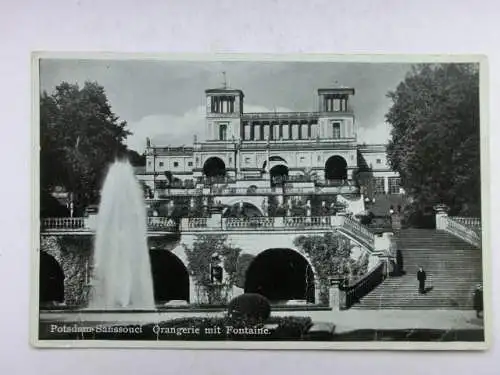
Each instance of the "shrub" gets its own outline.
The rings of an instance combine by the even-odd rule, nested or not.
[[[238,257],[236,266],[237,270],[236,269],[235,285],[240,288],[244,288],[245,283],[246,279],[246,273],[252,261],[254,260],[255,256],[250,254],[244,253],[245,254],[240,254],[240,256]]]
[[[406,207],[404,211],[403,224],[406,226],[411,226],[419,228],[435,229],[435,214],[431,207],[425,207],[424,209],[420,209],[415,203]]]
[[[360,223],[363,225],[370,225],[372,222],[373,218],[372,216],[368,214],[369,215],[360,215]]]
[[[66,217],[70,216],[68,208],[63,205],[55,198],[48,192],[42,191],[40,197],[41,195],[40,204],[40,217]]]
[[[271,311],[271,307],[267,298],[257,293],[246,293],[232,299],[228,305],[228,315],[232,320],[243,322],[246,324],[256,324],[264,321],[269,318]]]
[[[273,338],[278,339],[288,339],[292,338],[301,337],[312,325],[312,319],[309,317],[287,316],[289,317],[282,317],[276,318],[276,323],[279,325],[273,333]],[[272,323],[270,318],[269,323]]]

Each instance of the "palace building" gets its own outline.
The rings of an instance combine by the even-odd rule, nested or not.
[[[274,112],[248,113],[244,111],[244,94],[242,90],[227,88],[206,89],[205,140],[201,141],[195,137],[191,147],[171,147],[153,146],[148,139],[146,154],[146,168],[137,172],[138,178],[151,188],[157,198],[166,185],[182,188],[194,188],[201,183],[224,183],[228,188],[271,187],[284,183],[292,187],[349,187],[351,193],[356,189],[355,178],[358,170],[371,174],[373,194],[382,193],[397,194],[401,192],[398,174],[392,171],[387,161],[385,144],[358,144],[355,116],[350,101],[355,92],[354,88],[322,88],[317,91],[319,105],[316,111],[306,112]]]

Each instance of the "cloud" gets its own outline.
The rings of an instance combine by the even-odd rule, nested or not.
[[[358,143],[375,144],[384,144],[388,143],[390,138],[391,126],[386,123],[381,123],[373,127],[367,128],[360,125],[358,127],[357,137],[358,139]]]
[[[135,150],[140,153],[144,152],[147,136],[151,139],[152,144],[158,146],[166,146],[170,145],[174,146],[189,145],[193,143],[193,136],[196,134],[201,137],[204,133],[204,122],[205,108],[201,106],[188,110],[184,115],[177,116],[175,115],[152,115],[144,117],[136,122],[128,123],[128,128],[133,134],[127,138],[127,143],[128,147]]]

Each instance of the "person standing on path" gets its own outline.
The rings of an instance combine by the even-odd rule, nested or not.
[[[482,316],[483,310],[483,294],[482,285],[478,284],[480,285],[477,285],[473,295],[473,301],[474,309],[476,312],[476,317],[479,318]]]
[[[419,283],[419,292],[420,294],[424,294],[425,292],[425,288],[426,274],[422,267],[419,267],[419,269],[417,273],[417,279]]]

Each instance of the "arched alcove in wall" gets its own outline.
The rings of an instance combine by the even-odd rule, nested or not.
[[[347,180],[347,163],[345,159],[341,156],[335,155],[328,158],[325,164],[325,180]]]
[[[226,175],[226,166],[224,162],[221,158],[217,157],[209,157],[205,162],[203,166],[203,172],[206,177],[222,177]]]
[[[174,254],[170,251],[166,250],[150,250],[150,256],[155,300],[157,304],[163,304],[172,300],[183,300],[189,302],[190,296],[189,274],[187,269],[183,262]]]
[[[248,268],[246,273],[244,289],[246,293],[259,293],[263,295],[273,302],[278,303],[290,300],[305,300],[310,303],[314,303],[315,293],[314,273],[312,268],[307,259],[295,250],[284,248],[268,249],[256,256]]]
[[[64,283],[65,275],[58,261],[52,256],[44,251],[40,251],[39,278],[39,300],[40,304],[50,304],[55,302],[60,303],[64,302]]]

